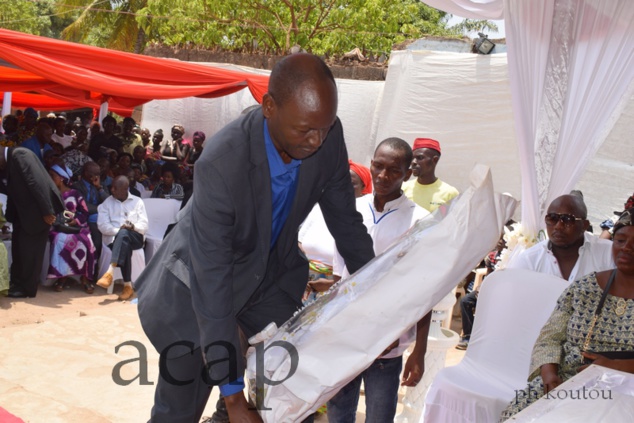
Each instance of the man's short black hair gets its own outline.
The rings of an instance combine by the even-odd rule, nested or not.
[[[115,118],[109,115],[108,115],[104,117],[102,121],[102,125],[104,125],[108,122],[111,122],[116,125],[116,123],[117,123]]]
[[[390,137],[380,142],[375,151],[383,146],[387,146],[394,150],[399,150],[403,152],[403,156],[405,163],[403,164],[406,169],[409,168],[413,160],[413,154],[411,146],[407,142],[400,138],[396,137]]]
[[[180,178],[180,172],[179,167],[175,164],[170,163],[172,162],[167,162],[162,166],[160,175],[163,176],[165,172],[171,172],[173,176],[176,183],[178,183],[178,182]]]
[[[303,53],[298,53],[310,57],[312,62],[312,66],[296,66],[292,59],[295,55],[288,56],[277,62],[272,71],[269,79],[268,92],[273,98],[278,106],[282,106],[296,91],[298,87],[309,81],[313,81],[320,76],[329,79],[336,85],[334,77],[331,71],[324,61],[317,56]]]

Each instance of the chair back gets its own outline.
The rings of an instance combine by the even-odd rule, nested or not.
[[[514,387],[522,387],[526,384],[533,346],[543,326],[550,316],[560,295],[569,284],[567,280],[554,276],[522,269],[502,269],[494,272],[485,279],[478,297],[474,326],[467,351],[463,360],[471,361],[477,367],[488,368],[491,372],[489,376]]]
[[[152,198],[143,198],[143,200],[148,218],[148,230],[145,235],[147,237],[162,240],[168,225],[176,222],[176,217],[181,205],[181,201],[172,199]]]

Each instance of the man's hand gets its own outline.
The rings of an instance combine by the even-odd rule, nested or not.
[[[56,218],[56,216],[54,215],[46,215],[48,216],[43,216],[43,218],[46,224],[50,226],[51,225],[55,222]]]
[[[334,282],[335,281],[324,278],[320,278],[313,281],[308,282],[308,285],[313,291],[318,292],[325,292],[329,290],[330,288],[334,283]]]
[[[95,175],[90,179],[90,183],[98,190],[102,189],[101,188],[101,184],[100,175]]]
[[[425,352],[417,351],[415,347],[414,349],[408,358],[403,371],[402,381],[401,385],[413,387],[417,385],[421,380],[423,376],[424,370],[424,360]]]
[[[239,392],[235,394],[225,397],[225,402],[231,423],[262,423],[263,421],[256,409],[250,409],[243,392]]]
[[[121,229],[125,229],[134,231],[134,224],[128,221],[127,221],[119,228]]]

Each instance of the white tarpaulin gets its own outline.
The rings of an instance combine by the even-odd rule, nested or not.
[[[491,167],[496,188],[501,192],[510,192],[516,199],[521,197],[520,166],[515,134],[506,54],[483,55],[422,51],[392,51],[386,82],[337,79],[340,99],[338,113],[342,121],[350,158],[368,166],[375,146],[385,137],[398,136],[410,143],[417,137],[430,137],[440,140],[443,153],[436,172],[439,177],[462,191],[469,185],[469,171],[475,163],[483,163]],[[603,145],[592,160],[576,187],[584,192],[591,222],[596,225],[610,216],[613,210],[619,210],[632,191],[631,175],[634,170],[634,141],[630,135],[634,119],[634,97],[632,97]],[[215,99],[189,99],[150,102],[144,106],[142,125],[153,131],[161,127],[168,137],[171,124],[180,123],[184,125],[187,138],[197,130],[203,130],[208,138],[226,124],[240,115],[243,109],[256,103],[246,89],[228,96]],[[244,68],[238,68],[243,71],[268,72]]]
[[[379,108],[379,119],[375,141],[375,146],[386,137],[397,136],[411,144],[418,137],[427,137],[439,140],[443,152],[436,170],[436,176],[462,191],[469,185],[469,173],[476,162],[491,166],[496,189],[501,192],[508,192],[518,199],[520,195],[520,181],[511,107],[511,96],[507,70],[506,54],[478,55],[458,53],[423,51],[392,51],[382,102]],[[369,163],[372,155],[368,155],[362,163]]]
[[[206,99],[192,97],[181,99],[151,101],[143,106],[142,126],[148,128],[152,133],[158,129],[163,129],[165,136],[169,137],[171,125],[182,124],[186,131],[185,138],[190,139],[195,131],[203,131],[208,139],[223,127],[237,118],[244,109],[257,103],[248,90],[242,90],[220,98]],[[378,102],[384,85],[384,81],[365,81],[342,79],[336,79],[339,98],[338,115],[343,124],[344,134],[350,157],[356,160],[366,159],[371,156],[374,150],[374,145],[371,134]],[[213,66],[235,70],[269,75],[270,71],[241,67],[233,65],[213,64]]]
[[[634,422],[634,375],[624,372],[596,365],[592,365],[585,370],[560,385],[547,396],[543,397],[513,417],[513,423],[591,423],[614,422]]]
[[[252,348],[247,355],[247,377],[255,395],[254,399],[265,422],[294,422],[302,420],[333,396],[343,386],[371,364],[385,348],[419,320],[452,289],[497,242],[502,227],[514,210],[516,203],[511,197],[494,194],[491,175],[488,167],[479,165],[471,173],[472,185],[452,203],[446,216],[437,224],[440,212],[421,220],[397,242],[357,272],[344,280],[323,296],[297,313],[258,348],[261,354],[256,354]],[[297,354],[289,354],[287,349],[277,347],[291,344]],[[280,383],[263,383],[264,378],[271,381],[284,381]],[[262,406],[270,410],[263,411]]]

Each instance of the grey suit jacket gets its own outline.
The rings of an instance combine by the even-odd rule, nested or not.
[[[55,215],[65,209],[64,203],[57,188],[38,157],[29,149],[18,147],[9,149],[7,153],[7,175],[8,179],[7,206],[6,219],[13,223],[20,222],[22,230],[30,234],[49,230],[50,226],[44,221],[43,217],[49,215]]]
[[[337,120],[320,149],[301,163],[296,194],[291,211],[275,246],[270,248],[272,215],[270,175],[263,133],[263,116],[260,108],[226,126],[208,141],[196,165],[193,197],[183,217],[163,242],[159,250],[135,284],[139,298],[139,313],[144,330],[159,352],[175,342],[187,341],[204,348],[215,342],[228,342],[240,351],[238,328],[240,310],[249,307],[249,301],[256,293],[275,285],[299,305],[308,280],[308,264],[298,247],[297,233],[299,227],[314,205],[319,202],[326,222],[350,271],[354,272],[374,257],[371,239],[355,206],[355,200],[350,178],[348,160],[341,123]],[[214,365],[210,372],[213,379],[227,383],[228,370],[221,365]],[[207,362],[226,359],[228,354],[221,348],[213,348],[206,353]],[[190,352],[185,349],[170,349],[168,356],[173,357]],[[242,360],[238,360],[240,375],[244,369]],[[270,322],[262,321],[262,328]]]

